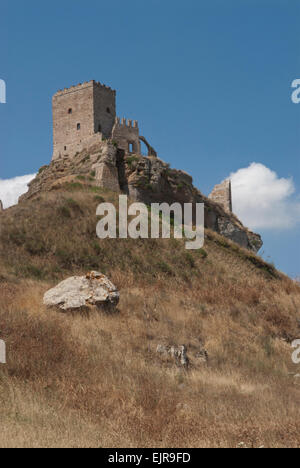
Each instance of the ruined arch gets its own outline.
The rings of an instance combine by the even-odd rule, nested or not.
[[[149,144],[145,137],[141,136],[139,138],[146,146],[148,150],[148,156],[151,156],[158,157],[157,153],[153,147]]]

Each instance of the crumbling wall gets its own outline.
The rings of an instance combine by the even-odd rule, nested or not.
[[[210,199],[221,205],[226,212],[231,213],[232,213],[232,193],[231,182],[230,180],[226,180],[220,184],[215,186],[213,190],[209,196]]]
[[[117,164],[117,148],[109,142],[103,142],[101,149],[100,159],[92,166],[95,171],[95,177],[97,186],[111,190],[119,193],[120,189],[119,178]]]
[[[124,118],[120,120],[120,118],[116,118],[112,133],[112,140],[116,142],[119,148],[123,150],[127,153],[141,154],[139,131],[138,123],[137,121],[127,120]]]
[[[153,147],[149,144],[147,140],[144,136],[140,136],[139,138],[146,146],[148,151],[148,155],[149,157],[153,156],[154,157],[158,157],[157,153]]]

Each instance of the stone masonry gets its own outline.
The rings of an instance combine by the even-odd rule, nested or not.
[[[116,116],[115,101],[116,92],[110,88],[92,80],[83,84],[59,91],[54,95],[52,103],[53,107],[53,160],[65,157],[72,157],[78,152],[87,147],[102,141],[103,137],[107,138],[110,137]]]
[[[231,213],[232,211],[232,191],[231,182],[230,180],[226,180],[220,184],[215,186],[213,190],[209,196],[210,199],[221,205],[226,212]]]
[[[120,119],[116,114],[116,92],[109,87],[93,80],[57,92],[53,98],[53,155],[52,162],[57,175],[58,166],[66,178],[66,169],[70,170],[79,164],[81,172],[88,165],[97,186],[117,192],[126,193],[134,200],[148,203],[166,201],[171,204],[175,201],[182,203],[193,203],[205,201],[206,209],[206,226],[233,240],[244,247],[256,251],[262,246],[260,237],[244,228],[240,222],[232,213],[232,198],[231,181],[227,180],[215,186],[208,200],[193,187],[191,176],[180,171],[173,171],[174,178],[169,176],[170,169],[158,156],[155,150],[139,132],[139,126],[137,120]],[[30,184],[29,196],[39,190],[40,177],[38,175],[36,183]],[[141,141],[148,149],[148,157],[141,157]],[[47,178],[48,170],[44,170],[42,179]]]
[[[141,154],[141,149],[139,133],[138,122],[124,119],[121,120],[117,117],[115,121],[115,124],[112,131],[112,139],[118,143],[118,147],[126,152],[138,154]]]
[[[92,167],[95,172],[95,177],[97,186],[111,190],[115,192],[119,192],[120,190],[119,178],[117,166],[117,148],[113,145],[106,141],[102,143],[100,151],[100,155],[95,162]]]
[[[105,140],[111,140],[127,153],[141,154],[141,147],[138,122],[134,120],[121,119],[116,116],[116,92],[109,87],[93,80],[57,92],[53,97],[52,105],[53,109],[53,155],[52,160],[68,158],[73,158],[78,153]],[[146,143],[148,149],[152,147]],[[141,141],[145,141],[143,136]]]

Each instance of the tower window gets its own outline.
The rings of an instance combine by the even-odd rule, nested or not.
[[[81,126],[81,124],[79,122],[77,125],[77,130],[80,130]]]
[[[69,108],[68,110],[68,114],[72,114],[72,108]]]
[[[134,146],[133,143],[129,143],[129,151],[131,154],[134,150]]]
[[[101,133],[102,129],[101,125],[99,123],[98,128],[98,132]]]
[[[109,113],[110,115],[111,112],[109,107],[106,108],[107,113]]]
[[[67,147],[65,145],[64,148],[65,152],[67,149]]]

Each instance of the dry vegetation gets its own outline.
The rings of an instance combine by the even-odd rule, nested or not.
[[[1,215],[0,248],[0,338],[7,342],[8,364],[0,367],[0,413],[1,423],[0,446],[43,447],[235,447],[242,441],[250,447],[299,447],[300,429],[299,414],[300,390],[290,372],[297,373],[297,367],[291,363],[291,341],[299,336],[300,288],[263,261],[209,231],[203,251],[187,253],[180,241],[98,241],[95,235],[95,210],[100,198],[114,199],[113,193],[99,193],[70,186],[68,191],[44,194],[7,211]],[[117,313],[111,315],[95,312],[87,316],[63,314],[47,310],[41,305],[44,292],[60,280],[71,274],[85,272],[89,269],[97,269],[108,274],[121,291],[121,301]],[[186,344],[191,362],[188,372],[179,368],[171,361],[162,361],[155,351],[158,343]],[[209,353],[209,364],[199,363],[195,355],[204,346]]]

